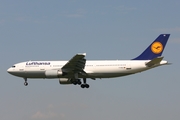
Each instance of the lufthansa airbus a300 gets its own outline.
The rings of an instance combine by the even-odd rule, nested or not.
[[[169,38],[170,34],[161,34],[152,42],[142,54],[135,58],[130,60],[89,60],[91,61],[85,59],[86,54],[85,53],[81,54],[77,54],[74,56],[68,61],[31,61],[23,62],[15,64],[7,70],[7,72],[15,76],[21,77],[25,79],[24,85],[27,86],[28,84],[27,79],[30,78],[46,78],[50,79],[54,78],[58,78],[60,84],[70,84],[79,85],[83,88],[89,88],[89,86],[86,82],[86,79],[89,78],[94,80],[97,78],[108,78],[119,77],[133,74],[148,70],[152,68],[164,65],[167,65],[168,63],[167,61],[163,60],[162,54],[166,44]]]

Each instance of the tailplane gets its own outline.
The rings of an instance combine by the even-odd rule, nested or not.
[[[149,67],[151,67],[155,65],[160,64],[160,63],[164,57],[159,57],[155,58],[145,64]]]
[[[162,34],[160,35],[156,38],[152,44],[150,44],[150,46],[141,54],[137,57],[132,60],[151,60],[158,57],[162,55],[163,52],[167,42],[170,35],[171,34]]]

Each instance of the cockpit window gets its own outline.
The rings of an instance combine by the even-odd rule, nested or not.
[[[15,66],[12,66],[12,68],[15,68]]]

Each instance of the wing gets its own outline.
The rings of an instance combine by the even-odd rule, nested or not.
[[[61,68],[63,72],[68,73],[77,73],[86,74],[84,70],[83,70],[85,66],[86,62],[85,55],[86,57],[86,53],[82,53],[84,54],[77,54],[72,58]]]

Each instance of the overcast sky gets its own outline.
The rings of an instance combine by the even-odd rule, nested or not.
[[[0,5],[0,78],[0,119],[3,120],[180,120],[180,82],[179,75],[180,57],[179,53],[180,49],[180,0],[158,0],[154,1],[128,0],[121,1],[119,0],[50,0],[1,0]],[[23,79],[11,75],[7,73],[7,69],[16,63],[31,60],[69,60],[77,53],[87,53],[86,59],[95,60],[108,59],[131,59],[137,56],[161,33],[171,34],[163,54],[165,60],[168,60],[173,65],[164,66],[141,73],[129,76],[117,78],[92,80],[88,78],[89,89],[82,89],[78,86],[70,85],[60,85],[57,79],[51,80],[37,79],[33,80],[29,79],[29,85],[25,88]]]

